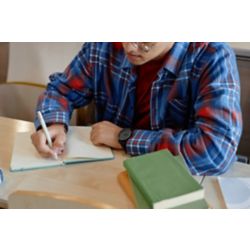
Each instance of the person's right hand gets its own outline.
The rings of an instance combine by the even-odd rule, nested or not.
[[[44,157],[47,158],[51,157],[57,159],[57,156],[62,154],[63,153],[66,141],[66,135],[64,125],[60,124],[55,124],[48,127],[48,130],[52,140],[52,148],[49,147],[46,140],[45,134],[42,129],[39,130],[32,134],[31,137],[32,142],[39,154]]]

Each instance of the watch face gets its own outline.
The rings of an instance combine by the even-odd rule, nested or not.
[[[122,130],[119,136],[119,140],[121,141],[125,141],[128,140],[131,135],[132,131],[130,130],[132,129],[126,128]]]

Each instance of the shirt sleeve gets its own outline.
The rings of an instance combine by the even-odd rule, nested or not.
[[[92,88],[92,66],[90,62],[90,57],[91,43],[85,43],[81,50],[78,54],[69,65],[63,73],[54,73],[49,77],[50,81],[45,92],[40,96],[38,101],[37,108],[37,112],[38,110],[42,111],[43,116],[47,124],[51,124],[58,123],[63,124],[67,127],[69,123],[73,110],[77,108],[81,107],[87,104],[91,101],[93,93]],[[38,128],[40,124],[37,118],[35,120],[35,127]]]
[[[218,48],[215,54],[204,56],[202,71],[199,83],[199,88],[196,99],[194,103],[194,116],[195,120],[194,125],[185,130],[178,130],[167,128],[159,131],[137,130],[133,131],[133,135],[128,141],[126,147],[128,153],[132,155],[138,155],[166,148],[174,154],[182,154],[191,173],[195,175],[219,175],[226,171],[230,165],[235,159],[236,152],[242,131],[242,121],[240,105],[240,87],[238,74],[235,57],[233,53],[230,49]]]

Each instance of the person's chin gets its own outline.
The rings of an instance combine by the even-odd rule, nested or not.
[[[144,61],[142,57],[140,56],[133,55],[129,54],[127,54],[127,57],[130,62],[135,65],[140,65],[144,64]]]

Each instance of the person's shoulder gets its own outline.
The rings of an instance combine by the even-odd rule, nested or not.
[[[81,58],[85,58],[91,63],[95,63],[101,61],[103,62],[104,61],[108,58],[112,51],[112,43],[104,42],[85,42],[82,46],[82,47],[79,53],[79,57]]]
[[[112,47],[112,43],[108,42],[85,42],[82,46],[82,50],[87,50],[100,51],[104,51],[108,50]]]
[[[91,42],[89,43],[85,43],[82,48],[82,50],[87,51],[90,53],[90,56],[106,58],[110,57],[111,55],[115,55],[122,54],[123,50],[121,43],[103,42]]]
[[[233,55],[234,54],[233,50],[227,43],[221,42],[191,42],[189,48],[189,52],[199,54],[217,54],[221,53],[225,54],[229,54]]]

